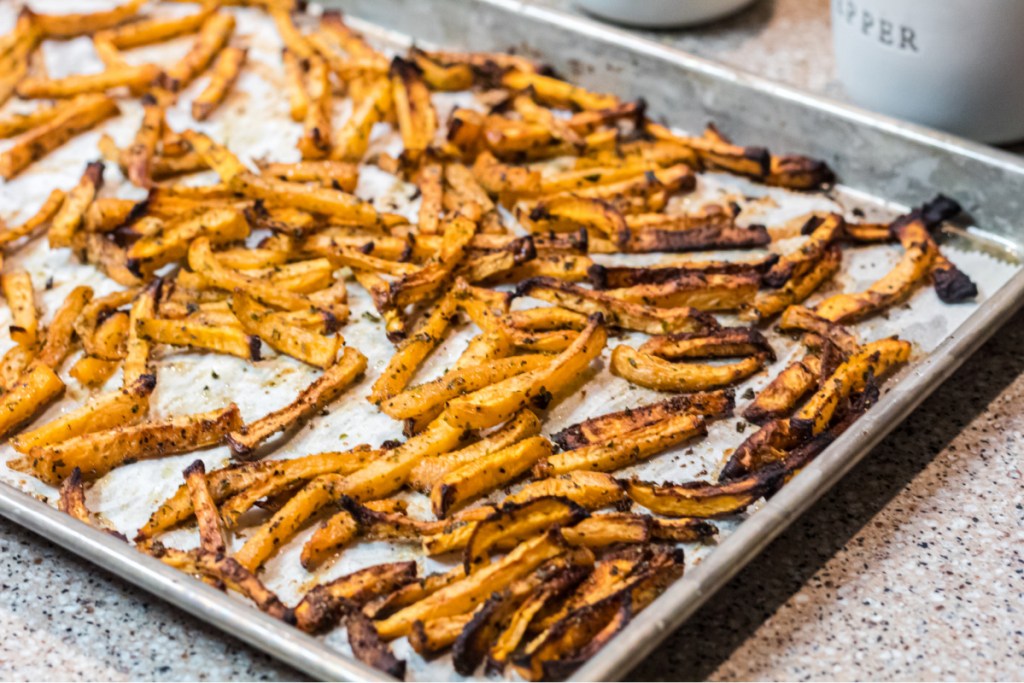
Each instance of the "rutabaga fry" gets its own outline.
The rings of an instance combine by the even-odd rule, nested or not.
[[[203,2],[199,10],[194,13],[178,17],[142,20],[129,23],[105,31],[101,34],[117,48],[126,49],[164,42],[173,38],[198,31],[206,19],[218,7],[216,2],[209,0]]]
[[[393,102],[393,89],[390,79],[377,77],[367,89],[365,96],[357,102],[351,114],[334,137],[334,144],[331,154],[332,159],[353,162],[361,161],[366,152],[373,127],[376,123],[383,121],[392,110]]]
[[[90,162],[86,167],[78,183],[68,194],[60,209],[52,220],[48,232],[48,240],[51,248],[66,247],[71,246],[75,232],[81,227],[85,213],[103,185],[104,164],[100,162]]]
[[[690,307],[661,308],[632,302],[551,278],[540,277],[521,282],[516,291],[516,296],[527,296],[543,300],[573,311],[589,315],[596,313],[602,314],[609,325],[654,334],[662,334],[674,332],[692,332],[713,329],[718,325],[708,314]]]
[[[575,470],[567,473],[528,483],[515,493],[505,497],[503,503],[522,503],[538,498],[551,496],[565,498],[588,510],[594,510],[620,504],[626,498],[622,486],[616,479],[606,473],[584,470]]]
[[[69,76],[61,79],[27,78],[19,83],[16,89],[18,96],[24,99],[48,99],[71,98],[82,95],[101,93],[122,87],[135,88],[144,88],[153,83],[160,75],[160,68],[153,64],[115,66],[95,74]]]
[[[333,365],[343,341],[340,336],[326,336],[284,323],[275,317],[271,309],[263,306],[241,293],[237,293],[230,299],[230,307],[246,332],[257,337],[279,352],[320,368],[325,369]]]
[[[227,43],[235,27],[235,18],[231,13],[214,12],[204,20],[195,41],[187,54],[176,63],[166,70],[167,88],[172,92],[180,92],[211,64],[214,58]]]
[[[306,570],[313,571],[331,556],[335,554],[358,535],[359,530],[356,521],[348,510],[341,510],[330,517],[319,527],[304,545],[300,557],[300,562]]]
[[[353,192],[357,186],[359,175],[359,169],[356,164],[347,162],[330,160],[321,161],[305,161],[293,163],[267,163],[260,166],[261,174],[291,182],[317,182],[326,187],[331,187],[347,192]]]
[[[306,420],[332,402],[358,377],[365,371],[367,361],[364,355],[352,347],[346,347],[342,355],[335,364],[328,367],[322,376],[302,391],[292,403],[251,423],[234,429],[227,438],[234,455],[241,457],[248,457],[263,443],[272,436]]]
[[[9,180],[35,162],[41,159],[61,145],[80,133],[85,132],[100,122],[120,113],[114,100],[104,95],[87,95],[72,101],[66,108],[61,108],[61,114],[48,123],[33,129],[15,141],[0,157],[0,177]]]
[[[227,535],[215,502],[212,496],[207,478],[205,466],[202,460],[196,460],[183,471],[186,484],[199,527],[200,545],[203,551],[217,555],[225,555],[227,548]]]
[[[199,414],[178,417],[135,425],[123,426],[76,436],[58,443],[33,448],[20,460],[43,481],[56,485],[69,475],[74,467],[79,467],[85,479],[91,481],[102,477],[119,466],[140,460],[190,452],[219,443],[231,431],[241,426],[241,417],[236,406],[231,404],[226,408]]]
[[[435,380],[405,390],[381,403],[381,411],[398,420],[412,418],[441,407],[451,399],[482,388],[516,375],[537,369],[550,362],[550,357],[539,354],[489,360],[477,366],[460,367],[449,371]]]
[[[152,267],[157,267],[180,259],[188,254],[190,243],[198,237],[206,237],[213,244],[227,243],[245,239],[249,234],[249,225],[243,213],[233,208],[214,208],[195,216],[189,216],[169,222],[157,233],[143,237],[130,246],[127,253],[131,262],[143,262]]]
[[[66,198],[64,190],[54,189],[40,207],[37,212],[18,226],[0,228],[0,248],[26,237],[30,238],[43,228],[47,227],[60,210]]]
[[[306,119],[310,106],[310,99],[304,83],[305,78],[303,61],[298,55],[284,47],[282,51],[282,60],[285,79],[285,86],[289,101],[289,112],[293,121],[302,122]]]
[[[349,495],[358,500],[371,500],[386,497],[401,487],[417,462],[428,455],[451,450],[462,439],[462,431],[451,427],[439,418],[431,427],[364,468],[347,476],[325,475],[316,478],[290,500],[267,522],[251,535],[236,557],[244,566],[256,569],[304,524],[324,506],[343,495]]]
[[[153,343],[207,350],[230,355],[247,360],[259,360],[261,356],[259,339],[235,328],[209,325],[182,320],[155,318],[146,318],[138,322],[137,333],[144,339]]]
[[[247,50],[240,47],[230,46],[221,51],[213,65],[210,79],[204,90],[192,101],[192,117],[198,121],[206,120],[222,103],[241,72],[247,56]]]
[[[312,479],[323,474],[334,474],[347,475],[364,467],[382,454],[381,450],[373,450],[363,447],[358,447],[350,451],[321,453],[288,460],[267,461],[270,465],[259,481],[253,482],[224,501],[221,507],[221,513],[226,525],[230,528],[237,526],[239,519],[260,500],[288,490],[298,483]]]
[[[33,361],[7,392],[0,397],[0,436],[6,436],[15,428],[26,422],[40,411],[48,404],[63,393],[65,385],[48,365]],[[14,465],[12,460],[8,466]]]
[[[525,540],[538,535],[552,528],[572,526],[587,518],[589,513],[583,508],[566,498],[550,497],[540,497],[521,503],[508,503],[475,524],[473,531],[465,548],[463,563],[467,576],[490,564],[489,556],[492,552],[503,548],[512,547]]]
[[[437,517],[445,517],[455,508],[460,507],[509,483],[542,459],[552,454],[552,444],[544,436],[534,436],[503,449],[489,454],[446,473],[432,487],[430,496],[433,511]]]
[[[591,361],[601,353],[607,340],[607,334],[600,316],[594,316],[572,344],[546,366],[511,378],[477,391],[452,400],[440,418],[459,428],[485,428],[502,423],[523,408],[530,406],[543,410],[590,366]]]
[[[130,20],[136,16],[141,8],[146,4],[146,0],[129,0],[123,4],[109,10],[91,13],[75,14],[33,14],[34,23],[46,38],[62,40],[103,30],[113,28]]]
[[[61,110],[58,106],[43,105],[33,111],[23,114],[13,114],[0,121],[0,138],[10,138],[52,121],[59,115]]]
[[[612,352],[611,367],[615,374],[637,385],[660,391],[693,392],[728,386],[749,377],[763,368],[765,361],[764,355],[751,356],[726,365],[716,365],[696,363],[673,363],[621,344]]]
[[[529,409],[524,409],[511,418],[505,425],[475,443],[460,450],[423,458],[413,468],[409,477],[409,486],[423,492],[429,492],[433,485],[447,473],[497,451],[507,448],[515,443],[538,434],[541,427],[540,421]]]
[[[162,134],[165,114],[163,105],[158,104],[153,95],[143,95],[142,102],[144,111],[142,120],[133,142],[126,152],[124,163],[127,168],[129,181],[140,187],[149,188],[152,184],[151,166],[153,157]]]
[[[532,572],[543,563],[565,552],[566,544],[557,530],[551,530],[546,534],[522,543],[506,556],[469,576],[445,587],[422,600],[399,611],[383,620],[376,622],[381,638],[392,639],[408,634],[414,622],[425,619],[456,615],[471,611],[495,591],[501,590]]]
[[[565,474],[577,470],[584,470],[608,472],[617,470],[649,458],[656,454],[690,439],[706,434],[707,430],[703,417],[689,413],[680,413],[629,432],[551,456],[537,468],[545,475]]]
[[[423,323],[396,351],[372,388],[369,400],[379,405],[403,391],[422,362],[442,340],[455,313],[455,299],[450,296],[444,296]]]
[[[59,488],[59,494],[58,509],[85,524],[91,524],[90,514],[85,502],[85,493],[80,470],[75,468],[70,476],[62,482]]]
[[[93,295],[92,288],[85,286],[78,286],[71,291],[61,306],[54,314],[47,328],[44,342],[36,360],[40,363],[50,366],[53,370],[58,370],[72,348],[74,333],[74,324],[84,308],[89,302]]]
[[[672,517],[714,518],[739,513],[760,498],[774,491],[784,474],[782,468],[777,466],[768,466],[747,477],[720,484],[713,484],[699,481],[680,484],[664,484],[660,485],[634,480],[625,482],[626,494],[637,503],[657,514]]]
[[[531,89],[533,96],[539,101],[550,106],[583,110],[601,110],[610,108],[619,104],[619,99],[612,95],[595,93],[562,80],[532,72],[514,70],[506,73],[501,80],[502,85],[512,90],[524,90]]]
[[[357,609],[371,600],[395,591],[416,580],[417,567],[415,562],[395,562],[372,566],[346,575],[327,583],[316,586],[306,594],[295,609],[296,624],[301,630],[313,633],[324,630],[335,624],[347,608]]]
[[[11,324],[9,328],[10,338],[20,345],[26,348],[31,348],[36,345],[39,328],[39,315],[35,300],[35,293],[30,275],[27,271],[18,269],[5,272],[0,277],[0,282],[11,316]]]
[[[438,127],[437,114],[432,103],[429,90],[418,67],[413,63],[396,56],[391,63],[390,75],[395,113],[404,146],[403,155],[408,157],[411,162],[416,163],[432,143]]]
[[[304,120],[304,131],[298,142],[297,146],[304,159],[322,159],[328,156],[331,148],[331,89],[328,69],[324,60],[318,54],[307,57],[308,67],[305,77],[305,85],[309,102]]]

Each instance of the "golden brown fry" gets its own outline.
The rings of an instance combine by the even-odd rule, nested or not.
[[[327,368],[322,376],[301,392],[292,403],[249,424],[235,428],[228,437],[228,441],[235,456],[246,457],[273,435],[307,419],[337,398],[366,368],[366,357],[353,347],[346,347],[342,355],[335,364]]]
[[[444,296],[423,323],[396,351],[372,388],[369,400],[378,405],[402,392],[405,388],[422,362],[441,341],[455,313],[455,303],[452,297]]]
[[[408,637],[409,645],[421,656],[428,660],[436,657],[453,645],[479,612],[479,609],[462,614],[414,622]]]
[[[347,476],[325,475],[316,478],[295,496],[265,524],[252,535],[236,556],[244,566],[257,568],[323,506],[345,494],[357,499],[369,500],[386,497],[402,486],[413,466],[421,459],[431,454],[451,450],[462,438],[462,431],[452,428],[439,418],[430,428],[366,467]]]
[[[277,351],[298,359],[311,365],[325,369],[333,365],[343,341],[340,336],[324,336],[298,327],[285,324],[275,317],[270,309],[259,304],[243,294],[235,294],[230,301],[231,311],[235,314],[245,331],[261,339]]]
[[[763,321],[793,305],[803,301],[838,272],[841,262],[841,250],[835,245],[831,245],[826,248],[823,256],[805,273],[788,280],[780,289],[764,291],[758,294],[750,305],[742,310],[740,315],[741,319]]]
[[[0,121],[0,138],[10,138],[52,121],[60,114],[60,108],[56,106],[42,105],[34,111],[26,114],[13,114]]]
[[[524,542],[503,558],[479,570],[472,575],[447,586],[418,602],[376,623],[381,636],[386,639],[393,639],[407,634],[415,621],[421,621],[426,618],[436,618],[461,614],[471,610],[493,592],[501,590],[531,572],[546,561],[565,552],[566,544],[557,530],[551,530],[543,536]]]
[[[324,60],[316,54],[307,58],[308,66],[305,78],[305,85],[309,103],[304,121],[304,132],[297,145],[304,159],[323,159],[329,154],[331,147],[331,89],[328,69]]]
[[[727,365],[716,365],[693,363],[673,363],[621,344],[612,352],[611,365],[614,373],[635,384],[660,391],[701,391],[731,385],[754,374],[763,368],[765,360],[761,355],[748,357]]]
[[[409,477],[409,484],[412,488],[428,493],[435,483],[448,472],[475,461],[490,454],[508,447],[515,443],[538,434],[541,426],[540,420],[527,408],[519,412],[502,427],[479,441],[461,450],[425,458],[416,464]]]
[[[326,215],[329,219],[365,226],[377,226],[381,218],[371,203],[362,201],[353,195],[331,188],[315,188],[296,183],[264,178],[248,173],[240,173],[230,180],[231,189],[249,198],[262,200],[278,205],[292,206],[307,212]]]
[[[253,298],[266,304],[292,311],[307,310],[312,304],[307,298],[282,289],[270,281],[224,267],[216,258],[211,248],[209,238],[200,237],[192,241],[188,251],[189,264],[207,285],[229,291],[240,290]]]
[[[550,106],[588,110],[600,110],[610,108],[619,104],[619,99],[612,95],[593,93],[583,88],[555,78],[534,73],[515,70],[507,72],[502,78],[502,85],[512,90],[523,90],[532,89],[533,96],[539,101]]]
[[[228,407],[210,412],[115,428],[76,436],[58,443],[35,447],[22,459],[25,469],[30,469],[43,481],[56,485],[69,475],[74,467],[79,467],[86,480],[98,479],[117,467],[135,461],[189,452],[218,443],[231,431],[241,426],[241,418],[236,405],[230,403]]]
[[[49,366],[55,370],[59,368],[71,350],[74,333],[74,324],[84,308],[92,298],[93,292],[91,288],[86,286],[78,286],[69,294],[48,325],[44,344],[37,357],[38,362]]]
[[[6,436],[15,428],[29,420],[63,392],[65,385],[49,366],[43,363],[32,362],[9,390],[0,399],[0,436]]]
[[[293,52],[285,48],[282,52],[282,58],[285,77],[285,85],[289,100],[290,114],[293,121],[302,122],[306,119],[310,106],[309,96],[304,83],[305,78],[302,60]]]
[[[647,516],[627,513],[605,513],[591,516],[572,526],[562,529],[563,535],[569,544],[576,547],[599,548],[621,544],[642,544],[650,542],[652,537],[652,527],[651,518]]]
[[[657,485],[636,480],[631,480],[625,483],[627,495],[637,503],[657,514],[669,517],[687,517],[712,518],[739,513],[760,498],[773,491],[779,483],[783,472],[779,467],[768,466],[748,477],[721,484],[712,484],[698,481],[682,484],[669,484]]]
[[[894,224],[892,230],[898,237],[904,249],[904,254],[894,268],[863,292],[836,295],[819,304],[815,309],[818,315],[832,322],[845,323],[867,317],[904,300],[910,296],[927,275],[938,252],[937,246],[931,238],[926,225],[920,217],[910,214],[907,218]]]
[[[180,259],[188,254],[190,243],[199,237],[205,237],[212,245],[243,240],[249,235],[249,226],[242,212],[232,208],[214,208],[200,214],[169,222],[157,233],[143,237],[134,243],[127,251],[130,262],[142,262],[153,267],[160,266]]]
[[[294,163],[269,163],[261,165],[261,174],[292,182],[317,182],[326,187],[331,187],[348,192],[354,191],[358,182],[359,170],[356,164],[339,161],[326,160],[322,161],[306,161]]]
[[[137,333],[144,339],[153,343],[207,350],[235,356],[247,360],[260,360],[260,340],[236,328],[208,325],[182,320],[147,318],[138,322]]]
[[[61,110],[61,114],[48,123],[33,129],[18,139],[13,145],[0,155],[0,177],[10,180],[32,163],[40,159],[75,136],[93,127],[105,119],[118,114],[119,110],[114,100],[102,95],[95,95],[78,98]]]
[[[331,516],[323,523],[303,546],[300,558],[300,562],[306,570],[313,571],[328,558],[357,536],[358,528],[355,520],[347,510],[343,510]]]
[[[528,213],[523,211],[519,216],[520,222],[531,232],[572,232],[582,227],[595,230],[621,248],[625,246],[629,238],[629,229],[621,213],[608,203],[600,199],[583,197],[573,194],[566,194],[540,200],[532,205]]]
[[[33,21],[45,37],[53,39],[67,39],[115,27],[133,18],[145,4],[145,0],[129,0],[123,4],[110,10],[83,14],[33,14]]]
[[[286,49],[293,53],[303,60],[309,60],[317,55],[307,42],[305,38],[294,23],[290,12],[282,9],[270,8],[269,13],[274,22]]]
[[[451,370],[435,380],[405,390],[381,403],[381,410],[395,419],[406,419],[415,417],[441,407],[452,398],[477,390],[519,374],[537,369],[550,362],[550,357],[539,354],[491,360],[476,366],[461,367]]]
[[[144,112],[142,121],[132,144],[125,153],[124,165],[126,166],[129,180],[136,185],[148,189],[152,184],[152,178],[151,171],[152,159],[161,136],[164,123],[164,109],[151,94],[142,97]]]
[[[510,197],[514,199],[523,196],[529,196],[538,193],[540,189],[541,179],[541,172],[523,167],[506,165],[497,160],[491,152],[485,151],[477,156],[472,168],[472,172],[478,183],[492,196]]]
[[[645,332],[649,334],[661,334],[675,332],[692,332],[715,328],[714,320],[705,313],[690,307],[660,308],[631,302],[599,292],[549,278],[542,277],[529,279],[518,286],[516,295],[541,299],[576,312],[586,314],[601,313],[610,325]]]
[[[440,218],[443,202],[443,164],[433,161],[423,165],[417,177],[417,186],[420,192],[421,204],[418,214],[418,229],[421,234],[436,234],[440,232]]]
[[[203,2],[198,12],[169,19],[152,19],[133,22],[105,31],[101,35],[118,49],[127,49],[166,41],[179,36],[198,31],[206,19],[217,7],[217,3],[212,1]]]
[[[450,64],[444,64],[440,63],[424,52],[415,47],[410,50],[410,57],[422,73],[424,80],[431,89],[442,91],[458,91],[467,90],[473,85],[473,72],[470,65],[464,63]]]
[[[55,188],[50,194],[35,214],[16,227],[0,227],[0,248],[25,237],[31,238],[37,231],[47,226],[58,213],[66,198],[64,191]]]
[[[192,102],[192,117],[198,121],[206,120],[220,106],[238,77],[246,60],[248,50],[238,47],[230,46],[221,51],[214,63],[210,79],[205,88]]]
[[[387,117],[393,106],[393,88],[390,80],[386,78],[378,78],[368,87],[365,95],[356,105],[352,113],[336,134],[331,155],[332,159],[354,162],[361,161],[366,152],[373,126]]]
[[[564,474],[576,470],[613,471],[636,463],[690,439],[706,434],[706,424],[701,416],[689,413],[680,413],[618,436],[550,456],[539,468],[546,474]]]
[[[16,88],[17,95],[24,99],[47,99],[70,98],[86,94],[95,94],[122,87],[135,88],[143,88],[153,83],[161,73],[159,67],[153,64],[144,64],[136,66],[128,65],[110,68],[95,74],[69,76],[61,79],[27,78],[21,81]]]
[[[110,378],[120,365],[119,361],[113,361],[84,355],[69,369],[69,374],[82,385],[93,388],[101,386]]]
[[[435,516],[445,517],[453,510],[512,481],[541,459],[550,456],[552,452],[552,445],[544,436],[534,436],[501,450],[489,454],[446,473],[432,486],[430,498]]]
[[[391,63],[390,76],[393,92],[394,109],[404,146],[403,155],[415,163],[432,143],[438,126],[437,115],[432,103],[429,91],[418,66],[397,56]]]
[[[35,348],[28,348],[15,344],[5,353],[0,361],[0,388],[5,393],[9,391],[19,379],[34,358],[36,353]]]
[[[290,609],[252,573],[244,568],[233,558],[215,554],[199,549],[188,552],[164,547],[158,544],[149,548],[149,552],[162,561],[186,573],[204,577],[224,585],[244,595],[254,602],[257,607],[271,616],[287,623],[294,623],[295,617]]]
[[[551,528],[572,526],[588,517],[588,512],[568,499],[555,497],[541,497],[520,504],[508,503],[475,524],[465,548],[463,563],[467,576],[490,564],[489,557],[492,551],[512,547],[525,540],[540,534]]]
[[[442,417],[451,424],[463,428],[485,428],[504,422],[521,409],[530,406],[543,409],[587,368],[603,349],[607,339],[607,333],[599,316],[594,316],[572,344],[545,367],[508,379],[472,393],[452,400]]]
[[[579,470],[528,483],[520,490],[504,499],[504,503],[521,503],[538,498],[550,496],[565,498],[588,510],[593,510],[620,504],[624,499],[624,491],[620,483],[608,474],[592,471]]]
[[[91,524],[90,514],[85,502],[85,494],[80,470],[76,467],[70,476],[62,482],[59,488],[59,494],[58,509],[63,512],[86,524]]]
[[[0,276],[0,286],[11,314],[11,324],[9,328],[10,338],[20,345],[26,348],[32,348],[36,344],[39,325],[38,312],[35,301],[35,293],[30,274],[23,270],[11,270]]]
[[[215,12],[204,20],[194,44],[185,56],[166,70],[167,88],[172,92],[180,92],[211,64],[214,58],[227,43],[235,27],[235,17],[229,13]]]
[[[244,489],[233,494],[222,503],[221,514],[229,529],[237,526],[239,519],[260,500],[288,490],[298,483],[329,473],[345,475],[350,474],[364,467],[381,455],[382,451],[358,447],[350,451],[321,453],[294,459],[277,461],[265,461],[271,466],[264,473],[259,481],[249,483]]]
[[[103,162],[90,162],[86,167],[77,185],[68,194],[60,209],[52,220],[48,233],[48,238],[51,248],[64,247],[70,246],[75,233],[81,226],[86,211],[98,192],[102,188],[104,167]]]
[[[787,416],[791,413],[801,399],[817,386],[821,376],[822,364],[820,355],[810,353],[801,360],[794,362],[782,370],[755,398],[742,413],[744,418],[757,424],[764,424],[771,420]]]
[[[226,531],[210,491],[203,460],[196,460],[183,471],[186,484],[191,499],[194,512],[198,522],[200,539],[200,546],[202,550],[217,555],[225,555],[227,547]]]

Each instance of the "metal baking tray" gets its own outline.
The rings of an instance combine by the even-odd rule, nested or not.
[[[1015,261],[1024,251],[1024,162],[1017,156],[809,95],[565,13],[509,0],[342,0],[328,3],[344,10],[361,27],[374,24],[400,44],[407,41],[471,50],[513,50],[539,57],[580,84],[628,98],[644,96],[653,115],[683,129],[697,130],[712,119],[739,141],[826,159],[849,192],[903,206],[917,203],[941,190],[959,199],[971,218],[961,226],[960,240]],[[1014,312],[1024,294],[1024,271],[1017,267],[1014,274],[925,358],[911,366],[867,414],[654,603],[572,677],[576,680],[608,680],[623,676],[891,431]],[[7,484],[0,484],[0,514],[316,678],[328,680],[380,680],[388,677],[218,591],[132,549],[111,536],[61,514],[47,504]]]

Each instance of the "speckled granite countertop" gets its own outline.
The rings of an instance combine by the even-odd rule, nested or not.
[[[900,428],[661,647],[632,672],[635,679],[832,679],[1024,679],[1024,410],[1024,317],[1021,313],[929,399]],[[289,680],[303,676],[0,518],[0,678],[7,680]],[[690,31],[646,34],[689,51],[814,91],[842,97],[828,49],[828,0],[762,0],[749,12],[711,27]],[[566,7],[569,0],[541,0],[547,4]]]

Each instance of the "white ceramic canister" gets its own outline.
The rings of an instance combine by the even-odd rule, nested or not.
[[[1024,139],[1024,0],[831,0],[834,48],[839,76],[852,101],[873,110],[986,142],[1003,143]]]
[[[709,22],[733,13],[755,1],[753,0],[577,0],[577,5],[589,13],[601,18],[623,25],[650,28],[665,28],[687,26]]]

